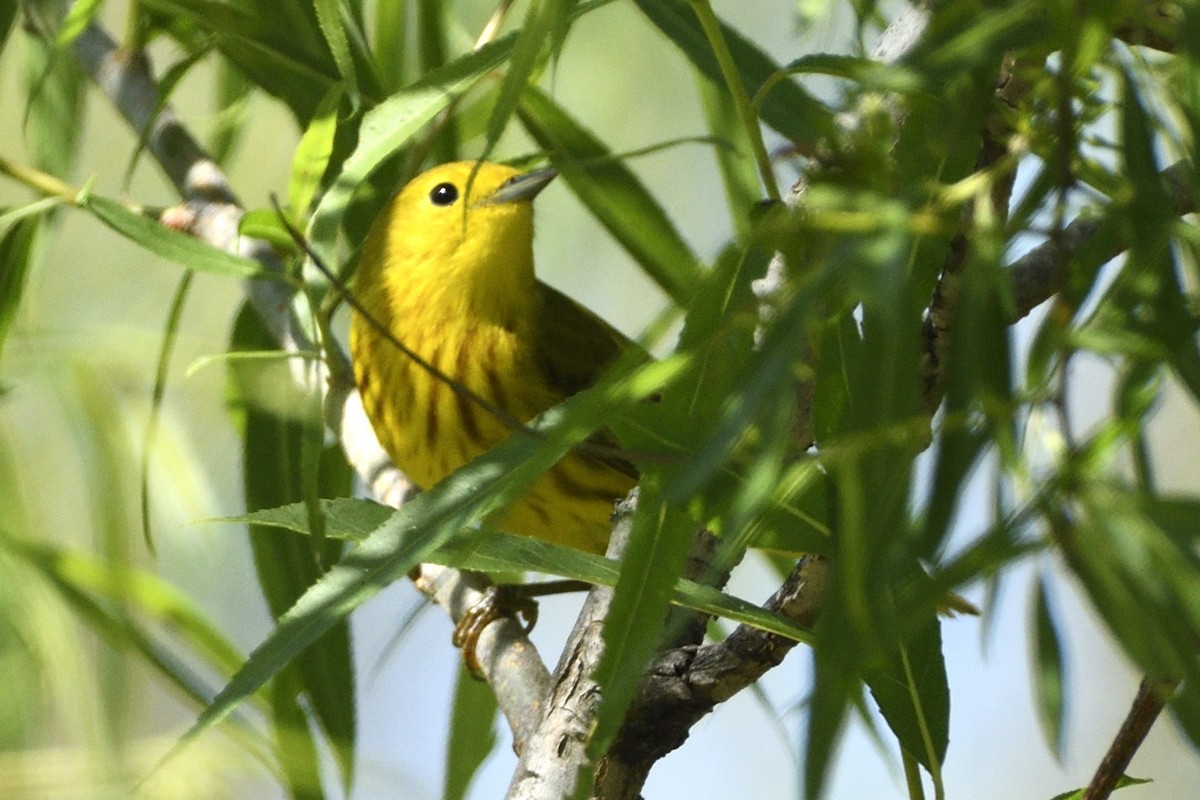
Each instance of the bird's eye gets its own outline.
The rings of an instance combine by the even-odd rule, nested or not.
[[[430,199],[433,204],[439,206],[447,206],[451,205],[458,199],[459,193],[456,187],[451,183],[440,183],[434,187],[430,193]]]

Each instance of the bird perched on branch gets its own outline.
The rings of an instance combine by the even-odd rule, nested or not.
[[[624,336],[587,309],[537,279],[534,274],[532,200],[556,175],[552,169],[524,174],[496,163],[457,162],[435,167],[412,180],[384,207],[366,239],[356,277],[350,343],[355,378],[369,419],[395,465],[424,490],[523,427],[531,418],[591,384],[631,344]],[[576,449],[545,473],[492,524],[503,530],[602,553],[609,538],[612,505],[636,484],[637,471],[622,459]]]

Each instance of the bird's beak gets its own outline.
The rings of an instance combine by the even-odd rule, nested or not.
[[[482,205],[489,205],[525,201],[530,201],[558,175],[557,171],[551,167],[515,176],[504,183],[492,194],[478,204]]]

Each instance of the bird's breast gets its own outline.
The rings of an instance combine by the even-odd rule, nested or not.
[[[368,414],[383,445],[398,467],[424,489],[510,435],[514,421],[524,423],[554,402],[538,385],[529,348],[516,331],[480,321],[414,315],[392,326],[392,334],[421,361],[409,355],[365,319],[356,319],[352,329],[352,351],[356,379]]]

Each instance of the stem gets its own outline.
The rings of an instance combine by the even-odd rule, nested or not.
[[[176,290],[168,314],[156,369],[150,409],[143,437],[144,441],[141,458],[139,479],[142,529],[145,543],[150,553],[155,553],[150,521],[150,469],[154,445],[157,435],[168,376],[171,356],[174,350],[185,302],[195,273],[189,269],[184,271]]]
[[[31,167],[15,163],[0,156],[0,172],[46,196],[61,198],[66,202],[74,204],[77,200],[80,190],[54,176]]]
[[[915,757],[906,750],[902,750],[902,761],[909,800],[924,800],[925,796],[921,779],[919,763]]]
[[[747,93],[715,15],[708,0],[689,0],[716,58],[726,85],[731,94],[740,119],[747,132],[768,200],[779,202],[781,197],[774,178],[769,155],[764,143],[754,107]]]
[[[1131,709],[1083,795],[1083,800],[1106,800],[1116,788],[1127,767],[1178,684],[1176,680],[1153,680],[1147,677],[1141,683]]]

